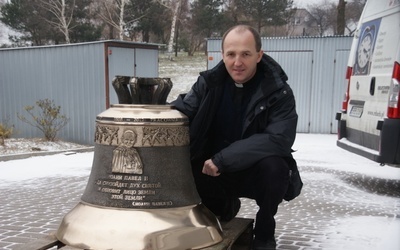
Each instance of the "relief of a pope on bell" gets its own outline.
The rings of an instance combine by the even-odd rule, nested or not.
[[[117,148],[113,150],[112,168],[112,172],[115,173],[140,174],[143,174],[143,167],[141,159],[137,150],[132,146],[136,143],[137,135],[133,130],[126,130],[123,134],[121,141]]]

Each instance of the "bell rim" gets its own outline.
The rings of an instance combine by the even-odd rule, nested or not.
[[[199,249],[211,246],[220,243],[223,239],[223,234],[221,226],[216,216],[201,203],[194,205],[171,209],[162,208],[158,209],[131,209],[111,208],[92,205],[81,201],[68,213],[64,217],[55,235],[57,239],[66,245],[83,249],[144,249],[161,250],[184,249]]]

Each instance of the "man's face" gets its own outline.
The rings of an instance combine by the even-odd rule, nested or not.
[[[126,147],[130,148],[131,147],[135,144],[136,140],[136,138],[133,134],[129,133],[125,133],[127,134],[124,134],[123,143]]]
[[[226,68],[228,72],[232,78],[236,83],[242,84],[248,81],[255,75],[257,67],[257,63],[261,60],[263,51],[261,50],[257,52],[254,38],[251,32],[247,30],[243,32],[238,32],[235,30],[231,30],[228,34],[225,39],[223,46],[223,50],[222,55]]]

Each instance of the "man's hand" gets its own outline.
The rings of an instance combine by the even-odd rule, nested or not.
[[[215,177],[220,175],[218,167],[213,163],[211,159],[207,159],[209,160],[206,160],[203,166],[202,173],[210,176],[214,176]]]

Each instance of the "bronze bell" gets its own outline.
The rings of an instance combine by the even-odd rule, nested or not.
[[[67,245],[83,249],[131,249],[136,250],[199,249],[219,243],[222,239],[222,230],[218,220],[201,202],[195,186],[190,163],[188,118],[178,111],[168,105],[151,104],[116,104],[96,117],[95,148],[92,169],[86,188],[80,202],[64,217],[56,233],[58,240]],[[162,93],[156,98],[159,102],[161,97],[166,99],[165,90],[159,88],[171,88],[170,80],[157,78],[152,81],[148,79],[144,82],[152,82],[141,88],[137,78],[118,77],[113,83],[115,89],[116,82],[124,82],[125,91],[120,91],[133,100],[132,96],[140,89],[146,96],[148,102],[154,102],[154,92]],[[153,83],[162,81],[169,84],[158,85]],[[119,103],[127,102],[121,100],[121,94],[118,94]],[[128,93],[126,85],[133,83]]]

